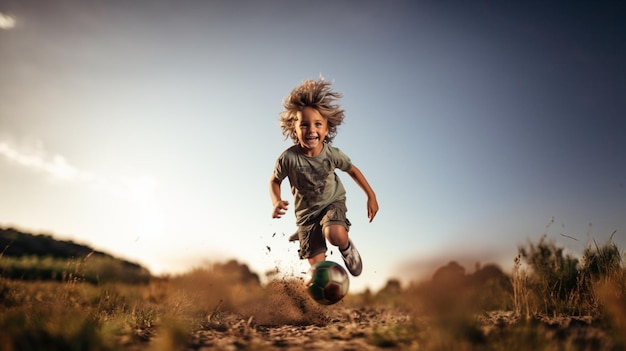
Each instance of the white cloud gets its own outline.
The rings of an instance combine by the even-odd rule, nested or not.
[[[35,171],[42,172],[61,180],[79,182],[84,183],[125,198],[133,202],[146,202],[152,197],[157,186],[156,180],[149,176],[139,177],[112,177],[94,173],[86,170],[82,170],[68,163],[63,156],[56,154],[52,156],[48,155],[39,144],[35,147],[20,149],[13,146],[9,143],[0,141],[0,155],[13,162]]]
[[[13,161],[23,166],[47,173],[61,179],[72,180],[79,178],[80,173],[77,169],[66,162],[64,157],[57,155],[53,156],[51,160],[47,160],[41,155],[33,153],[23,153],[12,147],[7,142],[2,142],[0,145],[0,154]]]
[[[0,12],[0,29],[11,29],[15,27],[16,23],[16,21],[14,17]]]

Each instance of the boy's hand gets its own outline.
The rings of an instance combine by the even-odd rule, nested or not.
[[[376,215],[379,209],[377,201],[375,197],[369,197],[367,203],[367,209],[369,221],[371,223]]]
[[[274,205],[272,216],[272,218],[281,218],[286,212],[288,208],[288,201],[286,201],[280,200],[282,201],[277,201]]]

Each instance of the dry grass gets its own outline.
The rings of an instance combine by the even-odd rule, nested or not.
[[[0,278],[0,350],[131,350],[223,349],[258,350],[297,349],[296,344],[306,342],[320,348],[447,350],[620,350],[626,348],[626,279],[621,252],[611,241],[603,246],[595,245],[586,249],[580,262],[568,256],[551,242],[543,239],[520,248],[512,276],[507,276],[496,266],[486,265],[469,274],[454,261],[437,270],[430,281],[416,282],[405,288],[394,278],[380,291],[347,296],[340,304],[328,307],[315,304],[307,295],[299,279],[275,279],[263,286],[245,266],[233,261],[195,269],[183,275],[151,280],[150,284],[90,283],[80,279],[80,271],[58,282],[32,282]]]

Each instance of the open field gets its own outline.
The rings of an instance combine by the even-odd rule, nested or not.
[[[308,297],[298,277],[275,278],[266,284],[260,284],[258,277],[244,265],[231,261],[192,270],[180,276],[154,278],[145,283],[109,282],[95,283],[82,279],[80,272],[65,275],[61,281],[29,281],[0,277],[0,349],[5,350],[358,350],[620,350],[626,349],[626,276],[622,268],[622,252],[611,243],[589,247],[580,260],[568,256],[551,242],[544,238],[537,243],[529,243],[519,249],[519,256],[513,260],[514,270],[511,276],[503,273],[499,267],[487,264],[470,273],[453,261],[433,273],[432,279],[404,286],[392,278],[382,290],[350,295],[334,306],[320,306]]]

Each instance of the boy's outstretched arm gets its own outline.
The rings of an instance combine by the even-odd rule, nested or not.
[[[379,209],[375,193],[360,170],[356,166],[352,165],[351,169],[347,171],[347,172],[357,184],[363,190],[367,196],[367,210],[369,222],[372,222]]]
[[[270,194],[273,206],[272,218],[281,218],[285,214],[288,207],[288,201],[283,201],[281,197],[281,186],[282,180],[277,179],[273,174],[270,180]]]

